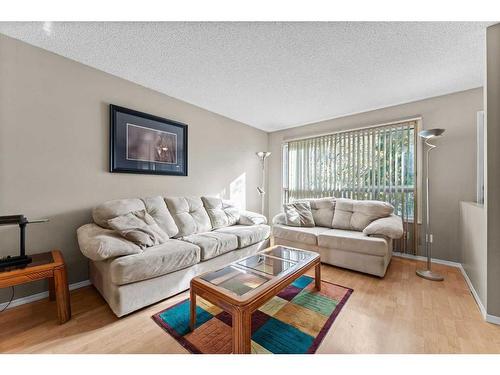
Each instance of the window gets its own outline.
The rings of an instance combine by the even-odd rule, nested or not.
[[[398,251],[411,252],[408,239],[416,232],[408,225],[415,222],[416,204],[416,132],[419,120],[415,120],[334,133],[322,136],[289,141],[283,146],[283,201],[287,202],[308,198],[314,198],[331,196],[365,200],[379,200],[386,201],[394,205],[396,214],[402,217],[405,224],[405,238]]]

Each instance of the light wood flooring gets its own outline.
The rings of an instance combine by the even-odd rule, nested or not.
[[[425,280],[415,276],[415,268],[424,265],[417,261],[394,257],[385,278],[381,279],[325,265],[322,266],[322,279],[353,288],[354,292],[327,335],[317,353],[500,353],[500,327],[484,322],[463,277],[458,269],[441,265],[433,266],[445,275],[445,281],[440,283]],[[186,292],[120,319],[115,317],[105,302],[93,287],[86,287],[71,292],[73,319],[64,325],[57,324],[55,303],[44,300],[13,308],[0,314],[0,353],[186,353],[186,350],[152,321],[151,315],[187,297]]]

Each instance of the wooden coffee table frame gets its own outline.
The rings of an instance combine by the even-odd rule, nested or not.
[[[299,268],[294,268],[289,272],[285,271],[283,274],[275,276],[269,281],[258,287],[254,290],[248,292],[241,296],[203,280],[200,275],[191,280],[190,289],[190,327],[192,331],[196,323],[196,296],[199,296],[219,307],[232,315],[232,330],[233,354],[247,354],[251,353],[251,319],[252,313],[283,290],[294,281],[311,269],[315,267],[315,286],[317,290],[321,289],[321,266],[319,254],[299,249],[289,249],[310,253],[314,257],[306,261]],[[266,251],[273,248],[269,248],[263,251]]]
[[[66,269],[63,257],[59,250],[53,250],[49,253],[45,253],[32,255],[33,261],[34,262],[23,268],[15,268],[5,271],[0,271],[0,288],[8,287],[44,279],[48,279],[49,285],[49,300],[56,300],[57,304],[58,319],[60,324],[67,322],[71,317],[71,311]]]

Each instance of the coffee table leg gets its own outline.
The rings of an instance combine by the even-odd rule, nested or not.
[[[49,299],[50,301],[54,301],[56,299],[55,288],[55,284],[54,277],[50,277],[49,279],[48,277],[49,289]]]
[[[233,312],[232,317],[233,343],[233,354],[251,354],[251,314],[246,311],[243,311],[238,309]]]
[[[322,290],[321,289],[321,263],[318,263],[315,267],[315,286],[318,291]]]
[[[196,294],[192,286],[191,285],[190,292],[190,330],[194,330],[196,323]]]
[[[69,292],[67,280],[67,276],[65,267],[60,267],[55,269],[54,270],[54,286],[57,306],[59,322],[61,324],[67,322],[71,317],[71,310]]]

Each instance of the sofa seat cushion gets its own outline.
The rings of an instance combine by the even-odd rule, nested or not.
[[[238,248],[243,248],[259,242],[268,239],[270,235],[270,227],[265,224],[260,224],[251,226],[245,225],[235,225],[228,227],[217,229],[216,228],[215,232],[226,233],[235,235],[238,239]]]
[[[201,250],[201,262],[215,257],[238,248],[238,239],[236,235],[232,234],[213,231],[214,232],[201,233],[183,237],[182,240],[197,245]]]
[[[387,240],[379,237],[370,237],[358,231],[343,230],[335,229],[330,229],[318,235],[318,244],[320,247],[348,251],[377,256],[384,256],[387,254],[389,247]]]
[[[317,245],[317,237],[319,234],[329,230],[329,228],[321,227],[292,227],[278,224],[273,226],[273,236],[279,238],[289,241],[297,242],[312,245]]]
[[[120,257],[111,261],[110,266],[111,281],[117,285],[121,285],[164,275],[193,265],[200,262],[200,248],[193,244],[184,241],[169,239],[165,243],[145,249],[142,253]]]

